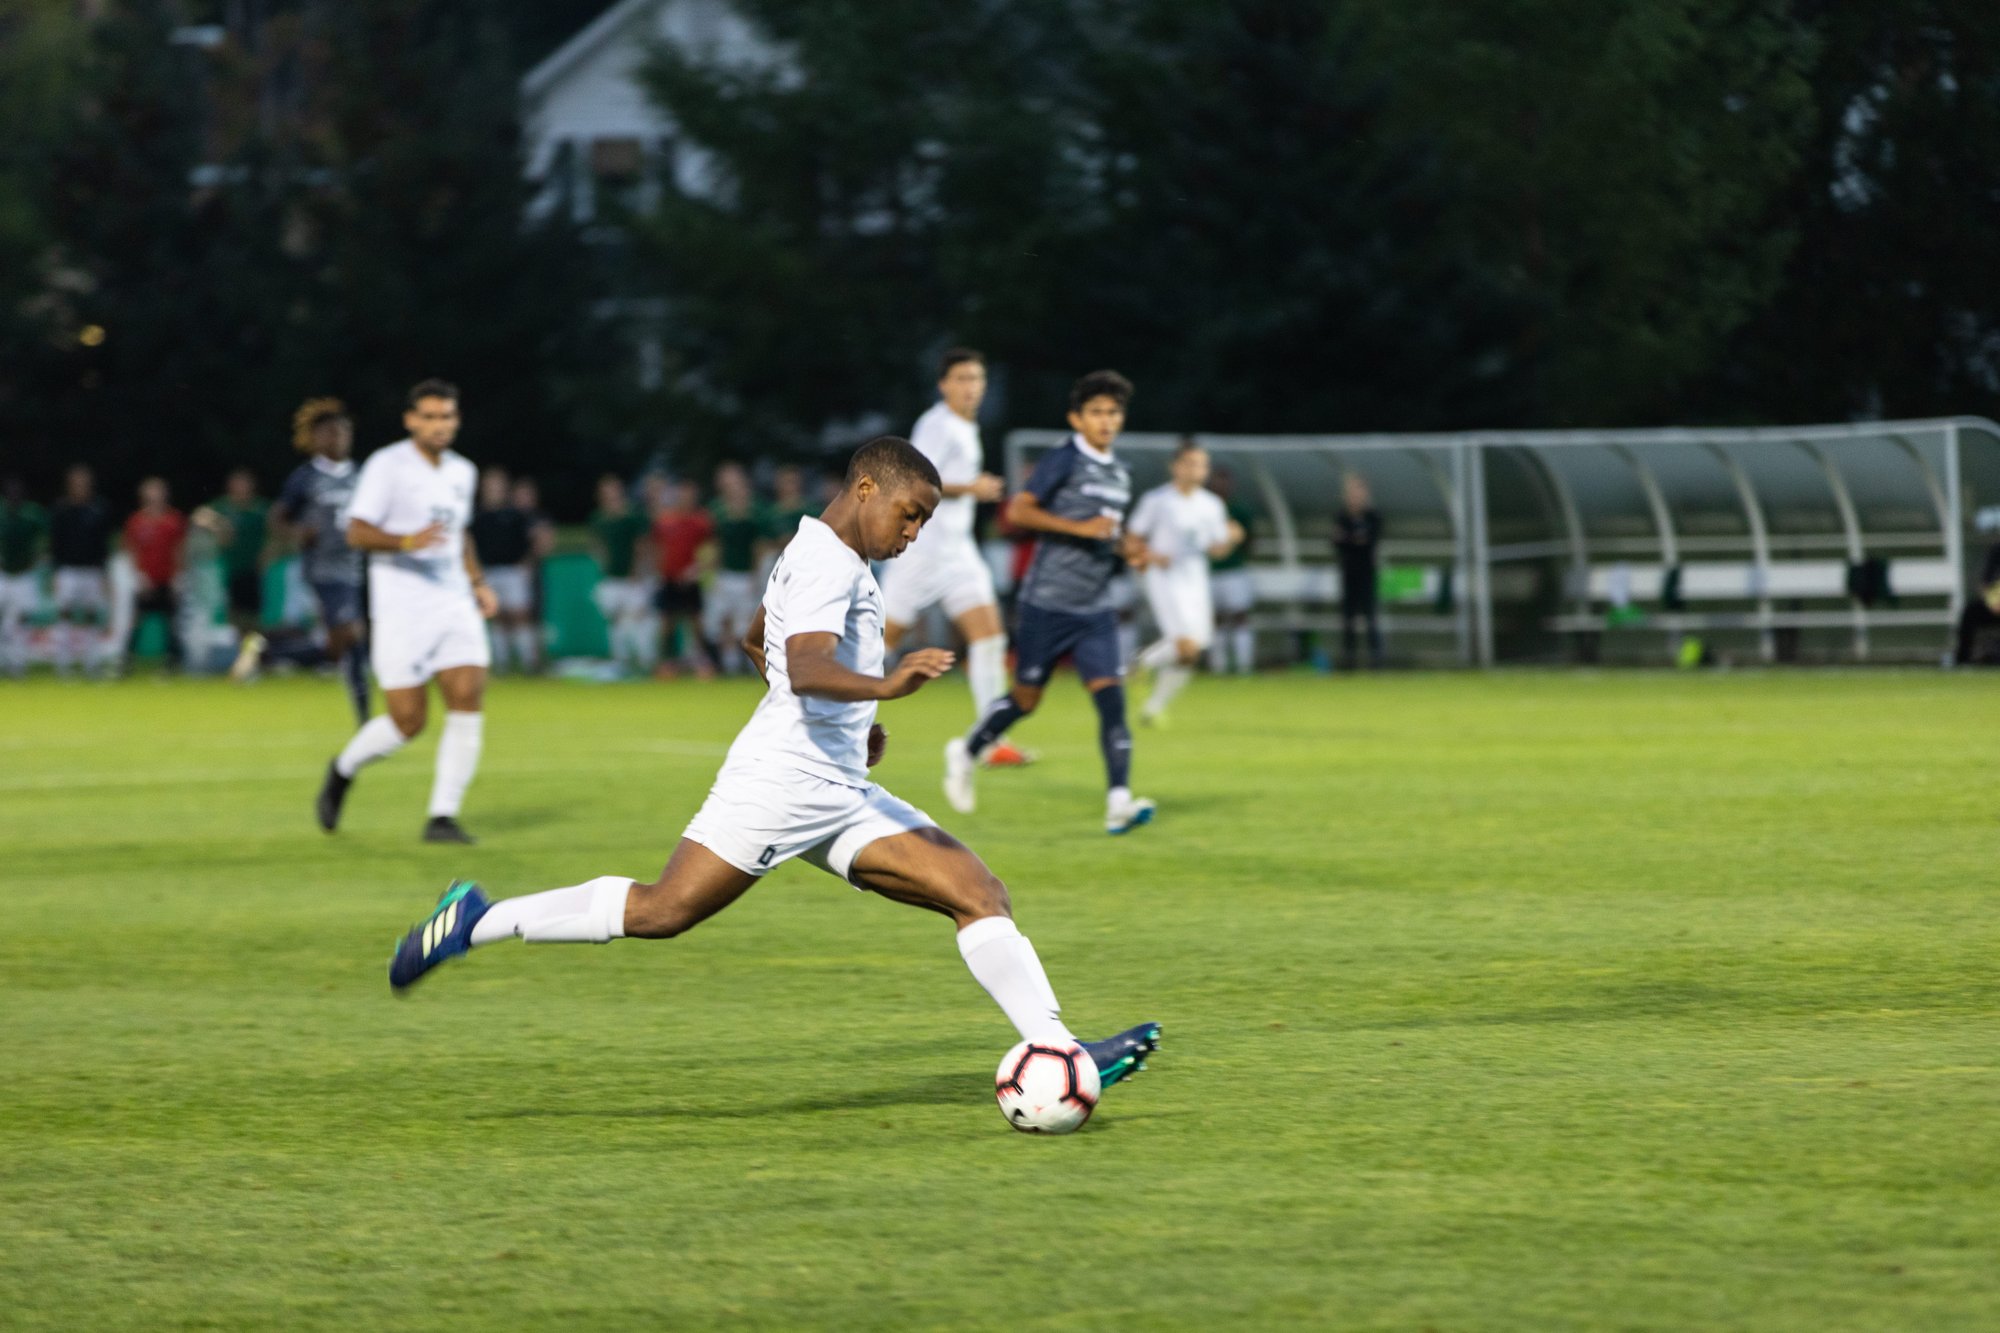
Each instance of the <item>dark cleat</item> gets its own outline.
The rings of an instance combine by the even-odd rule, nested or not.
[[[453,816],[434,816],[429,819],[422,833],[422,840],[428,843],[444,843],[472,845],[478,841],[463,829]]]
[[[347,793],[352,784],[352,779],[339,775],[335,762],[330,761],[316,803],[316,812],[319,824],[328,833],[335,831]]]
[[[1098,1069],[1101,1085],[1107,1087],[1128,1078],[1146,1068],[1145,1057],[1157,1051],[1160,1043],[1161,1028],[1158,1023],[1148,1021],[1115,1036],[1098,1041],[1084,1041],[1080,1043],[1091,1056]]]
[[[389,972],[392,990],[402,993],[435,966],[468,952],[472,928],[491,906],[475,881],[454,880],[440,899],[432,914],[409,930],[392,955]]]

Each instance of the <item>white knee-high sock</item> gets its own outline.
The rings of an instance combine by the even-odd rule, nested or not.
[[[436,757],[429,813],[433,817],[458,815],[464,795],[476,772],[483,741],[483,714],[474,712],[448,712],[445,716]]]
[[[1241,673],[1248,673],[1254,670],[1255,665],[1254,652],[1254,633],[1248,626],[1233,629],[1231,636],[1236,663],[1236,672]]]
[[[1004,633],[971,642],[967,650],[967,678],[974,701],[976,718],[983,717],[988,707],[1007,691],[1005,659],[1008,641]]]
[[[335,761],[335,769],[343,778],[352,778],[361,767],[391,755],[404,746],[408,741],[386,713],[370,719],[352,737]]]
[[[997,916],[979,919],[958,932],[957,939],[961,955],[975,978],[1002,1009],[1024,1040],[1074,1039],[1061,1020],[1059,1004],[1031,942],[1021,935],[1011,918]]]
[[[1146,712],[1151,715],[1157,715],[1165,710],[1172,700],[1191,679],[1193,674],[1192,668],[1177,663],[1159,667],[1150,697],[1146,706]]]
[[[1161,670],[1178,660],[1178,645],[1171,637],[1163,637],[1139,653],[1134,664],[1145,669]]]
[[[482,945],[517,936],[529,942],[580,942],[601,943],[624,937],[623,923],[627,897],[635,881],[627,877],[605,876],[574,886],[500,900],[472,927],[471,944]]]

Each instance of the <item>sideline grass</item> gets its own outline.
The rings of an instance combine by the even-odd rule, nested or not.
[[[979,814],[947,821],[1003,874],[1079,1031],[1164,1020],[1167,1050],[1071,1140],[1012,1135],[990,1105],[987,1076],[1012,1033],[961,968],[946,924],[789,866],[716,921],[675,943],[483,950],[397,1003],[383,980],[389,943],[455,872],[506,893],[658,867],[754,697],[748,687],[498,685],[467,824],[486,841],[472,850],[417,845],[431,743],[366,773],[337,839],[311,827],[307,806],[346,711],[331,684],[0,684],[0,1325],[28,1328],[686,1327],[1978,1329],[2000,1325],[2000,1026],[1990,683],[1983,675],[1521,675],[1197,681],[1166,734],[1139,734],[1138,788],[1162,802],[1160,823],[1126,840],[1101,835],[1097,760],[1084,703],[1066,683],[1021,734],[1045,763],[984,780]],[[956,679],[884,712],[893,737],[882,780],[938,813],[936,746],[968,713]]]

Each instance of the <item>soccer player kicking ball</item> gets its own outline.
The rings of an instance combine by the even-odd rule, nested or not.
[[[1225,557],[1244,537],[1243,529],[1228,516],[1221,498],[1205,488],[1210,466],[1208,454],[1199,444],[1187,439],[1177,448],[1170,466],[1171,481],[1143,494],[1133,512],[1129,530],[1146,541],[1151,556],[1143,575],[1145,591],[1162,638],[1138,655],[1136,663],[1154,673],[1153,687],[1140,719],[1148,725],[1164,725],[1167,706],[1192,677],[1195,663],[1213,640],[1215,616],[1210,584],[1209,559]]]
[[[1110,587],[1123,562],[1142,569],[1152,558],[1144,539],[1120,529],[1131,495],[1129,470],[1112,455],[1134,386],[1116,371],[1097,371],[1078,380],[1071,390],[1068,421],[1075,434],[1041,459],[1023,489],[1009,502],[1007,517],[1017,527],[1037,534],[1036,549],[1019,594],[1014,687],[994,703],[967,737],[946,744],[945,793],[960,814],[975,809],[974,758],[1038,706],[1052,669],[1065,654],[1071,656],[1098,713],[1100,743],[1107,774],[1106,830],[1121,835],[1151,822],[1155,802],[1133,796],[1129,786],[1132,740],[1127,726],[1118,622]]]
[[[868,562],[901,555],[941,501],[939,473],[907,440],[883,436],[862,447],[850,461],[844,488],[818,519],[806,517],[778,561],[744,645],[767,682],[768,691],[735,741],[706,800],[656,881],[643,883],[618,875],[493,903],[470,881],[458,881],[400,943],[389,966],[391,987],[401,992],[439,964],[472,948],[516,937],[533,942],[605,942],[622,937],[671,939],[727,907],[777,865],[796,856],[865,890],[952,917],[966,965],[1026,1040],[1072,1040],[1035,950],[1013,923],[1008,892],[980,859],[915,808],[871,782],[867,770],[880,759],[887,734],[875,722],[877,702],[908,696],[954,665],[951,652],[913,651],[885,678],[882,598]],[[1158,1045],[1159,1025],[1148,1022],[1107,1040],[1085,1043],[1107,1085],[1132,1074]]]
[[[335,830],[349,788],[361,767],[393,754],[424,729],[428,683],[436,680],[446,711],[423,840],[430,842],[472,843],[456,819],[476,770],[483,741],[482,702],[491,655],[484,624],[499,606],[466,534],[477,484],[477,467],[450,448],[460,429],[457,389],[441,380],[426,380],[410,390],[404,422],[410,438],[377,451],[362,465],[347,512],[347,543],[373,557],[369,562],[370,656],[388,711],[367,721],[329,766],[315,809],[324,830]]]

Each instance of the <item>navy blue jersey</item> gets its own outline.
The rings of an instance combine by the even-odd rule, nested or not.
[[[1022,585],[1021,601],[1045,609],[1084,613],[1111,609],[1109,583],[1122,567],[1115,540],[1092,540],[1051,533],[1038,533],[1034,557]],[[1046,512],[1076,522],[1107,515],[1122,522],[1132,497],[1129,470],[1113,457],[1097,452],[1073,436],[1041,459],[1025,486]]]
[[[106,564],[112,531],[112,522],[109,512],[100,500],[94,498],[78,503],[60,500],[50,511],[50,548],[53,562],[57,567],[101,568]]]
[[[287,522],[306,530],[301,556],[304,576],[312,583],[358,584],[362,578],[362,555],[346,544],[346,514],[357,480],[358,472],[351,460],[331,465],[316,459],[302,464],[287,478],[276,503],[277,513]]]

